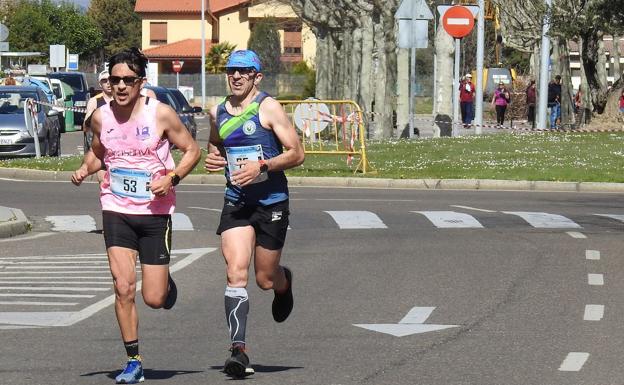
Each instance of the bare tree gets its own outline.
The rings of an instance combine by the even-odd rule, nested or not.
[[[356,101],[367,114],[367,119],[375,122],[369,135],[375,138],[388,137],[392,135],[392,112],[396,102],[396,51],[394,14],[401,0],[336,0],[331,2],[324,0],[279,0],[292,6],[295,11],[311,28],[317,39],[316,69],[317,73],[317,97],[323,99],[351,99]]]

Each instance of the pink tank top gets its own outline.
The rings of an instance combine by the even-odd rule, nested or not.
[[[109,103],[100,107],[102,118],[102,127],[100,135],[100,140],[105,150],[104,160],[107,170],[106,175],[101,187],[100,199],[103,210],[112,211],[129,214],[148,215],[170,214],[174,212],[176,199],[174,189],[165,196],[153,196],[149,188],[150,181],[159,179],[175,168],[175,164],[170,152],[170,146],[169,141],[157,135],[156,124],[156,110],[159,103],[156,99],[142,98],[143,108],[138,118],[131,118],[128,122],[120,123],[116,120]]]

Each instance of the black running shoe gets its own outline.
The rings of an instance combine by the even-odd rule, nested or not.
[[[163,306],[164,309],[170,309],[175,305],[177,298],[177,287],[175,283],[170,274],[168,276],[168,284],[169,288],[167,296],[165,302]]]
[[[293,308],[292,281],[292,273],[290,269],[286,267],[283,267],[286,278],[288,282],[288,288],[286,292],[280,294],[274,291],[274,299],[272,305],[272,314],[275,321],[279,323],[285,321],[290,314]]]
[[[244,378],[246,375],[246,371],[249,364],[249,359],[245,352],[243,347],[239,346],[233,346],[230,350],[232,351],[231,356],[226,361],[224,367],[224,372],[229,375],[237,379]]]

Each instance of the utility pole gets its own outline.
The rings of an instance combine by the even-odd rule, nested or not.
[[[548,70],[550,62],[550,39],[548,35],[550,28],[550,19],[552,0],[545,0],[546,4],[548,8],[543,20],[540,66],[540,71],[538,100],[537,123],[537,129],[545,129],[547,126],[547,102],[549,75]]]
[[[206,73],[205,66],[206,62],[205,41],[205,4],[206,0],[201,0],[201,68],[202,66],[201,75],[201,84],[202,104],[202,108],[206,108],[206,85],[205,87],[206,79]]]
[[[483,114],[483,76],[484,58],[485,14],[485,0],[479,0],[478,5],[479,7],[479,11],[477,19],[477,52],[476,75],[475,113],[475,117],[474,121],[475,125],[475,134],[482,134]]]

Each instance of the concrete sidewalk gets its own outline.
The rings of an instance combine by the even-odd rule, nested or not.
[[[6,238],[24,234],[30,230],[31,225],[27,218],[22,211],[23,210],[1,206],[0,207],[0,238]]]
[[[501,180],[458,179],[392,179],[361,177],[288,177],[290,187],[340,187],[363,188],[437,190],[473,190],[506,191],[582,192],[624,193],[624,183],[573,182],[527,181]],[[21,210],[0,206],[0,238],[5,238],[23,234],[29,231],[31,226],[29,221]],[[72,172],[66,171],[46,171],[23,169],[0,168],[0,178],[19,180],[61,181],[70,183]],[[203,184],[225,186],[225,179],[223,175],[189,175],[184,179],[183,184]],[[90,176],[87,181],[96,181],[95,176]]]

